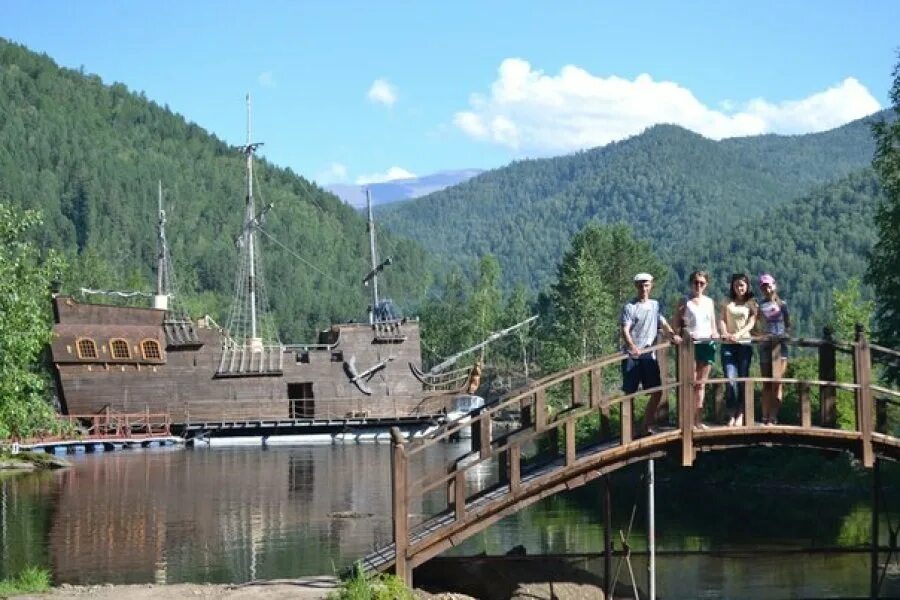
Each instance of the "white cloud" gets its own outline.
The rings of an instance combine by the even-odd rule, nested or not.
[[[721,103],[718,110],[704,105],[686,88],[671,81],[655,81],[649,74],[641,74],[632,81],[614,76],[604,77],[596,76],[577,66],[564,66],[556,76],[535,69],[525,60],[510,57],[502,62],[489,94],[471,94],[469,109],[455,114],[454,124],[472,138],[508,147],[522,153],[542,153],[565,152],[602,145],[634,135],[656,123],[674,123],[714,139],[769,133],[794,134],[828,130],[881,109],[878,102],[857,79],[849,77],[834,86],[803,99],[773,103],[761,98],[742,103],[730,100]]]
[[[390,168],[385,172],[358,176],[355,182],[358,185],[364,185],[372,183],[381,183],[395,180],[416,178],[415,174],[407,170],[400,167],[395,166]]]
[[[317,174],[315,180],[322,185],[346,182],[348,178],[348,170],[346,166],[340,163],[334,162],[329,165],[325,170]]]
[[[383,104],[389,107],[393,106],[396,102],[398,97],[396,88],[388,81],[384,79],[376,79],[371,85],[367,93],[367,98],[373,102]]]
[[[272,71],[265,71],[259,74],[258,79],[259,84],[265,87],[276,87],[276,82]]]

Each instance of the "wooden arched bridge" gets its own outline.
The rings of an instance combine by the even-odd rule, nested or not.
[[[361,561],[367,571],[392,571],[409,583],[413,569],[495,522],[539,500],[636,462],[668,455],[679,457],[682,465],[691,466],[698,451],[713,451],[755,445],[780,445],[852,451],[865,467],[872,467],[878,458],[900,460],[900,438],[896,437],[900,424],[886,418],[888,404],[900,404],[900,389],[880,383],[883,368],[900,369],[899,351],[870,344],[859,327],[854,343],[839,343],[828,335],[822,340],[782,339],[818,366],[818,379],[752,377],[736,379],[744,388],[744,424],[736,427],[706,426],[696,423],[692,392],[695,372],[693,345],[688,335],[680,345],[665,343],[655,346],[662,373],[662,386],[628,395],[619,392],[621,353],[604,357],[538,380],[474,414],[470,421],[450,423],[426,438],[406,443],[395,429],[392,439],[392,487],[393,543],[374,551]],[[795,387],[800,416],[791,424],[765,425],[755,421],[755,392],[776,382]],[[666,422],[649,435],[634,435],[635,399],[657,390],[664,394],[656,420]],[[471,450],[448,464],[437,464],[428,450],[466,429],[471,428]],[[837,428],[837,401],[855,406],[855,428]],[[496,422],[511,410],[521,414],[516,428],[501,434]],[[707,386],[724,385],[728,379],[712,378],[705,382]],[[838,379],[838,372],[853,372],[844,382]],[[673,418],[667,412],[671,399],[676,409]]]

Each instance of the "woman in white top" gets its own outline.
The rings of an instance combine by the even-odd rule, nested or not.
[[[749,276],[741,273],[731,275],[729,290],[729,299],[722,303],[720,315],[719,327],[723,340],[721,351],[722,364],[725,375],[729,380],[726,390],[726,403],[729,413],[729,426],[742,426],[744,419],[744,382],[738,383],[735,378],[748,378],[753,354],[751,343],[751,332],[755,326],[758,308],[752,293]]]
[[[701,428],[707,428],[702,421],[702,411],[705,394],[705,382],[710,373],[716,355],[714,340],[719,337],[714,302],[704,293],[708,285],[709,277],[706,271],[695,271],[690,276],[691,290],[690,295],[679,304],[674,320],[677,331],[686,326],[694,343],[695,373],[694,395],[696,411],[695,416],[695,425]]]

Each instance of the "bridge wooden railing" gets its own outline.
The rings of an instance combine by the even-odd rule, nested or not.
[[[873,440],[890,442],[889,448],[900,456],[899,441],[876,431],[875,395],[897,401],[900,391],[879,383],[878,372],[873,370],[873,354],[880,364],[900,364],[900,352],[870,344],[859,327],[853,343],[836,342],[826,331],[825,339],[778,339],[818,359],[818,379],[758,377],[708,379],[702,384],[716,387],[735,380],[745,387],[744,426],[704,430],[696,426],[693,393],[695,382],[694,344],[686,334],[681,344],[660,343],[652,348],[658,353],[662,385],[627,395],[618,390],[623,353],[607,356],[540,379],[486,407],[466,422],[450,423],[427,438],[406,442],[397,430],[392,437],[392,482],[393,544],[386,555],[375,552],[366,563],[370,569],[383,569],[393,565],[396,574],[409,581],[412,568],[462,540],[476,527],[481,528],[537,499],[534,495],[556,493],[562,481],[565,487],[579,486],[600,473],[593,459],[601,453],[612,458],[605,471],[667,452],[677,451],[684,466],[693,465],[698,441],[724,447],[774,442],[809,445],[811,439],[821,446],[854,450],[865,467],[872,467],[876,456]],[[796,387],[799,410],[798,423],[763,427],[756,423],[755,388],[778,383]],[[647,436],[635,436],[635,398],[661,391],[662,416],[667,420],[670,395],[676,400],[675,426]],[[458,435],[466,427],[471,428],[471,450],[435,472],[427,450]],[[855,431],[837,430],[837,397],[842,392],[854,395]],[[513,409],[521,414],[520,423],[514,430],[499,434],[497,418]],[[851,357],[853,380],[838,381],[838,356]],[[557,487],[537,487],[532,484],[538,470],[546,482],[549,468]],[[818,389],[818,413],[814,419],[813,389]],[[500,512],[487,506],[504,506]]]

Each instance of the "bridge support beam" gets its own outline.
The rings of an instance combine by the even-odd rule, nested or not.
[[[854,361],[855,381],[858,386],[856,393],[856,405],[857,427],[861,435],[861,461],[866,468],[873,468],[875,460],[872,439],[874,416],[874,410],[871,383],[871,359],[870,348],[862,325],[856,324],[856,342],[854,350]]]
[[[681,333],[683,341],[678,347],[677,353],[678,357],[678,380],[679,424],[681,429],[682,447],[682,466],[692,466],[695,453],[693,445],[693,426],[696,409],[693,390],[695,374],[694,357],[694,346],[693,341],[687,328],[683,328]]]
[[[836,354],[832,328],[826,326],[823,331],[823,338],[826,343],[818,347],[819,358],[818,363],[819,367],[818,380],[831,382],[837,380],[836,369]],[[835,428],[837,423],[836,402],[836,387],[823,385],[820,388],[820,422],[822,427]]]

